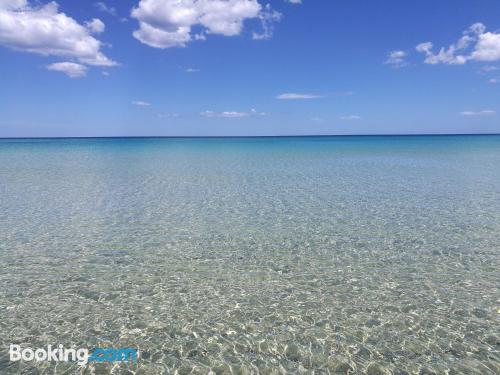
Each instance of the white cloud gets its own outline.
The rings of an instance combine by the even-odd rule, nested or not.
[[[500,83],[500,78],[496,77],[498,78],[492,78],[487,82],[494,84],[496,84]]]
[[[254,32],[252,36],[254,40],[262,40],[269,39],[272,37],[274,29],[274,23],[280,21],[282,17],[282,14],[272,9],[268,3],[262,10],[259,15],[259,18],[261,22],[262,28],[262,33],[258,33]]]
[[[110,6],[103,2],[97,2],[93,5],[101,12],[106,13],[113,17],[118,18],[121,22],[125,22],[129,20],[128,19],[124,17],[119,17],[118,13],[115,7]]]
[[[479,69],[479,73],[487,73],[499,70],[499,68],[497,66],[487,65],[485,66],[484,66]]]
[[[320,98],[323,96],[309,94],[297,93],[284,93],[277,96],[276,99],[283,100],[298,100],[313,99]]]
[[[396,68],[402,67],[407,65],[405,59],[407,55],[408,54],[404,51],[400,50],[397,50],[389,52],[387,59],[384,63]]]
[[[250,116],[250,114],[246,112],[229,111],[219,112],[209,111],[205,111],[201,113],[202,116],[207,117],[212,117],[233,118],[237,118],[246,117]]]
[[[185,72],[188,73],[195,73],[200,72],[200,69],[194,68],[189,68],[185,69]]]
[[[89,28],[80,24],[72,18],[59,11],[57,2],[53,2],[37,7],[30,5],[27,0],[0,0],[0,44],[15,50],[39,54],[47,56],[51,55],[75,60],[80,64],[100,66],[113,66],[117,64],[101,52],[102,43],[89,34],[96,32],[104,29],[104,24],[96,19],[89,22]]]
[[[496,61],[500,60],[500,34],[490,33],[492,32],[487,32],[479,35],[479,39],[471,56],[471,59],[479,61]]]
[[[347,115],[345,116],[341,116],[340,119],[346,121],[354,121],[361,120],[362,118],[361,116],[357,115]]]
[[[460,112],[460,115],[469,117],[476,116],[489,116],[496,115],[496,111],[492,110],[483,110],[479,111],[466,111]]]
[[[420,44],[415,47],[417,51],[426,55],[424,62],[427,64],[431,64],[433,65],[441,63],[452,65],[461,65],[467,63],[467,58],[462,55],[456,55],[457,47],[453,45],[446,49],[442,48],[437,54],[432,53],[433,45],[431,42],[426,42]]]
[[[204,40],[207,34],[215,34],[227,36],[239,35],[243,29],[245,20],[260,18],[264,28],[264,35],[272,31],[270,23],[276,19],[276,14],[269,6],[264,7],[256,0],[140,0],[137,7],[132,10],[131,16],[139,21],[139,29],[133,32],[134,37],[143,43],[156,48],[182,47],[193,40]],[[202,29],[193,34],[193,28]]]
[[[155,115],[159,118],[179,118],[181,115],[178,113],[158,113]]]
[[[490,32],[486,32],[486,27],[481,23],[475,23],[465,30],[461,38],[455,43],[446,48],[442,48],[436,53],[433,52],[433,42],[427,42],[421,43],[416,46],[416,50],[426,56],[424,62],[428,64],[438,64],[461,65],[465,64],[469,61],[478,61],[491,62],[500,60],[500,34]]]
[[[105,28],[105,24],[99,19],[95,18],[90,21],[85,22],[85,26],[86,25],[88,30],[92,33],[100,33],[104,32]]]
[[[117,13],[116,8],[107,5],[106,3],[102,2],[97,2],[93,4],[95,5],[94,6],[100,11],[116,17],[117,15]]]
[[[137,101],[132,101],[132,104],[138,106],[142,107],[146,107],[151,106],[151,104],[147,102],[139,100],[135,100]]]
[[[251,109],[251,110],[247,112],[229,111],[217,112],[209,110],[200,113],[201,116],[211,118],[241,118],[260,115],[263,116],[266,114],[263,112],[259,112],[255,109]]]
[[[48,70],[56,71],[64,73],[71,78],[79,78],[85,76],[87,71],[87,67],[81,64],[70,62],[59,62],[57,63],[53,63],[46,66]]]
[[[285,0],[286,2],[294,4],[302,4],[302,0]]]

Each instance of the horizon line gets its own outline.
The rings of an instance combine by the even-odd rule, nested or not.
[[[0,137],[0,140],[28,140],[45,139],[49,140],[66,139],[148,139],[161,138],[174,139],[223,138],[287,138],[338,137],[412,137],[435,136],[445,137],[448,136],[499,136],[500,133],[413,133],[388,133],[386,134],[316,134],[294,135],[204,135],[200,136],[194,135],[150,135],[96,136],[36,136],[14,137]]]

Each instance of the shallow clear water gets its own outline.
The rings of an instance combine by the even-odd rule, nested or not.
[[[289,373],[320,374],[500,374],[500,136],[441,136],[437,137],[331,137],[248,139],[166,139],[0,140],[0,374],[132,374],[282,374]],[[88,347],[137,347],[141,354],[136,364],[93,364],[81,369],[75,363],[9,362],[7,349],[11,342],[34,348],[60,344]]]

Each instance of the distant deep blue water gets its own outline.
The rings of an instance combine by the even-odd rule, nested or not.
[[[320,374],[344,373],[393,374],[500,374],[500,136],[355,136],[345,137],[241,138],[45,139],[0,140],[0,373],[110,373],[112,365],[101,363],[82,370],[76,364],[10,363],[6,352],[10,342],[38,348],[56,344],[96,347],[138,347],[142,355],[136,365],[122,363],[112,373],[163,374],[268,374],[289,373]]]

